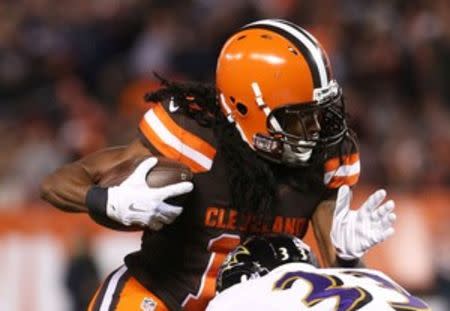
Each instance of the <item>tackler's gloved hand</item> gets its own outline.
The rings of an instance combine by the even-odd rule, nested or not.
[[[109,218],[127,226],[136,225],[144,227],[148,227],[153,230],[159,230],[166,224],[172,223],[181,213],[183,209],[182,207],[169,204],[163,201],[166,199],[184,194],[193,190],[193,182],[182,182],[162,187],[156,188],[149,187],[146,182],[146,175],[157,163],[157,158],[153,157],[145,160],[136,168],[130,176],[119,185],[107,188],[106,214]]]
[[[336,202],[331,233],[331,240],[336,249],[338,257],[345,260],[352,260],[361,258],[367,250],[386,239],[394,233],[393,224],[396,218],[394,212],[395,204],[393,200],[389,200],[383,203],[386,197],[386,190],[378,190],[371,195],[358,210],[350,210],[350,205],[352,197],[351,189],[346,185],[339,188]]]

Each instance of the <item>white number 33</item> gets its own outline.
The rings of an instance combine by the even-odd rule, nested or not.
[[[278,249],[281,256],[281,261],[285,261],[289,259],[290,257],[289,253],[287,249],[288,248],[283,247],[279,247]],[[300,253],[300,260],[305,261],[308,259],[308,255],[304,249],[299,249]]]

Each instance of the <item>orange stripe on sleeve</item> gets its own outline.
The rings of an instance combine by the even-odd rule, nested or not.
[[[351,165],[359,161],[359,153],[354,153],[349,155],[345,155],[341,157],[335,157],[328,160],[324,163],[325,172],[327,172],[335,170],[339,168],[339,166],[346,165]]]
[[[334,176],[331,180],[327,185],[328,188],[335,189],[340,187],[344,185],[352,186],[356,184],[358,182],[359,178],[360,175],[358,174],[354,175],[348,176]]]
[[[352,186],[358,182],[360,174],[360,170],[359,153],[353,153],[353,154],[332,158],[325,162],[324,167],[324,182],[327,187],[333,189],[338,188],[343,185],[347,185]]]
[[[140,128],[143,134],[156,149],[164,156],[173,160],[179,161],[187,166],[195,173],[204,172],[208,170],[191,159],[185,156],[177,150],[171,146],[165,143],[159,136],[147,123],[144,118],[140,123]]]
[[[167,112],[164,109],[161,105],[156,105],[153,110],[155,114],[164,125],[169,129],[171,133],[179,139],[185,144],[203,154],[208,158],[213,159],[217,151],[213,147],[203,140],[184,129],[174,122]]]

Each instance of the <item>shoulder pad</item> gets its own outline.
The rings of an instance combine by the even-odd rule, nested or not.
[[[202,127],[194,120],[185,115],[179,111],[176,104],[171,101],[167,103],[159,103],[152,106],[144,115],[139,125],[139,130],[145,138],[147,142],[153,146],[159,153],[168,158],[179,161],[189,166],[192,171],[197,173],[210,170],[216,153],[215,142],[212,129],[208,128]]]

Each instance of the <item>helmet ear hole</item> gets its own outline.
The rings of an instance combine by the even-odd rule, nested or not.
[[[243,116],[244,116],[248,113],[248,109],[247,106],[240,102],[239,101],[236,105],[236,107],[239,113]]]

